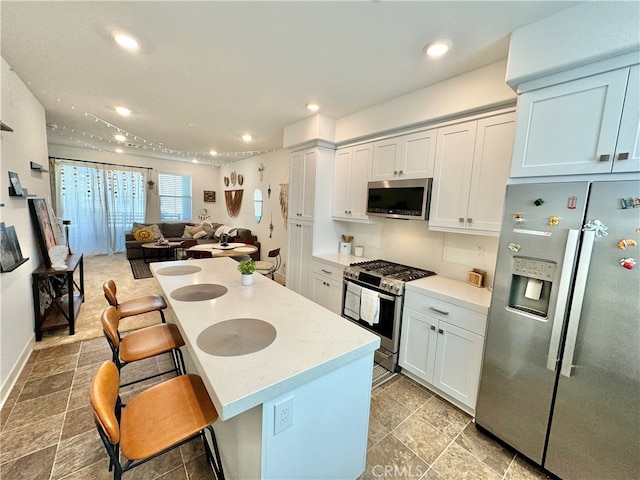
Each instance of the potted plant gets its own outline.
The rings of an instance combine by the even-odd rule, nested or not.
[[[249,259],[251,260],[243,260],[238,263],[238,269],[241,273],[242,285],[251,285],[253,281],[253,274],[256,268],[255,260]]]

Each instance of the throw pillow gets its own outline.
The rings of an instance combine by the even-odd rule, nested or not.
[[[206,221],[202,221],[201,225],[206,233],[206,238],[211,238],[215,235],[215,230],[211,222]]]
[[[222,225],[217,229],[215,233],[215,237],[219,237],[223,234],[226,234],[230,236],[234,236],[235,235],[236,227],[226,226],[228,225]]]
[[[200,225],[193,227],[190,228],[189,232],[195,239],[195,235],[201,232],[204,232],[204,228]],[[199,236],[198,238],[200,238]],[[205,233],[206,235],[206,232]]]
[[[182,237],[184,239],[192,239],[193,237],[191,233],[190,232],[191,228],[193,228],[192,226],[188,225],[187,224],[184,228],[184,231]]]
[[[163,237],[163,234],[160,228],[157,224],[152,224],[145,228],[147,229],[152,235],[154,241],[159,239]]]
[[[205,237],[207,235],[206,231],[203,230],[198,232],[194,235],[193,234],[193,239],[197,239]]]
[[[147,230],[143,228],[134,231],[133,235],[136,241],[143,242],[151,242],[153,239],[152,233]]]

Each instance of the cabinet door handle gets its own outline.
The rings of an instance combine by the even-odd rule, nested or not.
[[[321,269],[322,272],[327,274],[330,275],[332,274],[332,272],[324,269]]]
[[[444,333],[442,329],[438,329],[438,333],[441,334],[443,334]]]
[[[467,223],[472,223],[473,221],[473,219],[471,218],[467,218]]]
[[[619,153],[617,159],[620,160],[627,160],[629,157],[629,153],[627,152],[623,152],[625,153]]]
[[[446,312],[438,309],[434,307],[429,307],[429,309],[437,313],[444,315],[449,315],[449,312]]]
[[[460,223],[464,223],[464,219],[463,217],[459,217],[459,221]]]
[[[404,171],[400,170],[398,171],[399,175],[402,175],[404,173],[402,172]]]
[[[352,212],[350,211],[348,211],[349,216]]]
[[[601,156],[600,154],[599,161],[602,162],[608,162],[610,159],[610,155],[608,154],[602,154]]]
[[[398,175],[398,171],[396,170],[394,170],[393,174],[396,175]]]
[[[436,327],[433,325],[432,326],[431,324],[430,329],[434,331],[436,330]]]

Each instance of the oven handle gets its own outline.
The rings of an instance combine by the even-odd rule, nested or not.
[[[376,290],[369,287],[370,286],[363,285],[358,282],[353,281],[349,280],[344,280],[343,283],[346,287],[346,284],[350,282],[363,287],[363,288],[367,288],[378,293],[380,299],[391,301],[395,301],[397,297],[393,297],[389,295],[384,294]]]

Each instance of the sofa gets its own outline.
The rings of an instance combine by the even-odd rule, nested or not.
[[[207,222],[203,222],[203,224],[197,224],[189,222],[160,222],[146,224],[134,223],[130,231],[125,232],[125,246],[127,259],[132,259],[143,258],[142,244],[157,240],[161,236],[170,241],[181,241],[195,238],[199,244],[216,243],[220,242],[220,235],[215,235],[225,229],[223,224]],[[251,256],[256,261],[260,260],[260,244],[256,236],[252,235],[251,230],[238,227],[231,231],[230,241],[251,243],[258,248]],[[142,229],[152,233],[152,237],[144,240],[136,240],[135,232]],[[188,232],[200,229],[200,233],[192,235]],[[198,228],[200,226],[204,227],[202,229]],[[139,238],[143,235],[138,235]]]

